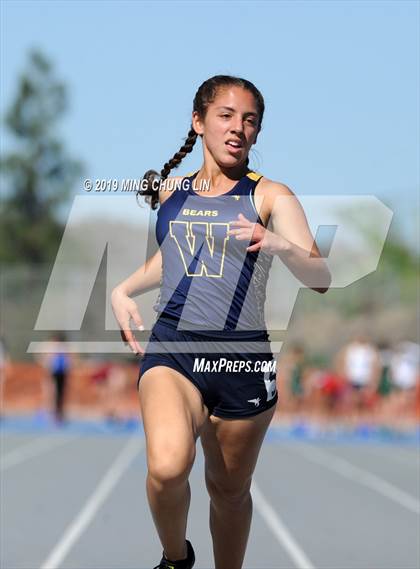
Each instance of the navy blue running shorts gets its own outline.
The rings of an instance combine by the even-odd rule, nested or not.
[[[241,418],[256,415],[276,405],[278,398],[276,386],[276,362],[273,357],[267,331],[252,333],[246,332],[214,333],[206,331],[177,330],[171,320],[161,317],[154,325],[144,354],[140,363],[137,390],[142,376],[147,370],[157,366],[166,366],[179,372],[194,384],[200,392],[210,415],[226,418]],[[227,351],[225,342],[229,342]],[[188,345],[188,351],[182,350]]]

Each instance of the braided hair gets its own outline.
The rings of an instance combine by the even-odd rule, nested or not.
[[[232,76],[224,75],[217,75],[203,82],[198,89],[193,102],[193,112],[196,111],[201,118],[204,119],[209,105],[214,101],[218,93],[219,89],[226,88],[233,86],[238,86],[252,93],[255,99],[259,117],[258,132],[260,131],[265,107],[263,96],[257,88],[248,80]],[[153,170],[149,170],[144,174],[143,179],[147,180],[147,186],[142,184],[142,188],[136,192],[136,197],[140,195],[145,197],[145,201],[150,204],[153,210],[157,209],[159,201],[159,195],[158,193],[159,183],[167,178],[172,170],[178,167],[187,154],[192,151],[198,136],[191,124],[191,126],[184,143],[168,162],[166,162],[160,172]],[[248,157],[245,164],[249,163]]]

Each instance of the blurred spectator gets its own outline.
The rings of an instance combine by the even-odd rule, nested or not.
[[[289,391],[293,405],[295,411],[301,411],[304,405],[305,393],[304,381],[305,363],[305,354],[303,346],[299,344],[295,344],[292,348],[290,354],[289,383]]]
[[[418,380],[419,370],[420,350],[420,346],[413,342],[405,341],[407,342],[402,342],[397,346],[391,359],[391,369],[393,386],[398,390],[409,391],[415,388]]]
[[[387,397],[391,393],[392,389],[391,366],[392,354],[392,350],[388,342],[383,341],[378,344],[378,349],[380,364],[380,372],[379,379],[377,387],[377,392],[380,397]]]
[[[360,334],[356,336],[346,345],[340,351],[337,357],[337,366],[339,374],[345,378],[347,389],[347,411],[349,414],[349,419],[355,420],[366,414],[368,410],[372,409],[376,400],[376,395],[381,367],[379,353],[376,347],[365,335]]]
[[[63,344],[66,340],[66,336],[62,331],[53,335],[46,350],[41,355],[38,359],[48,373],[48,381],[45,385],[46,390],[47,404],[48,408],[52,406],[55,419],[57,423],[62,424],[65,420],[65,402],[67,391],[68,376],[72,365],[71,356],[66,352]]]
[[[293,412],[299,412],[303,410],[306,396],[305,385],[305,368],[306,364],[304,347],[300,344],[296,343],[290,349],[281,360],[281,366],[282,382],[286,391],[283,395],[286,399],[289,410]]]
[[[0,335],[0,420],[2,416],[3,406],[3,402],[4,386],[6,382],[7,378],[10,361],[6,344],[3,337]]]
[[[125,414],[123,397],[128,383],[128,377],[125,367],[119,364],[108,362],[103,362],[97,366],[91,374],[91,378],[97,387],[98,393],[98,402],[108,421],[121,421],[125,419]]]
[[[331,369],[329,370],[325,370],[321,377],[321,391],[323,395],[323,404],[324,402],[323,411],[329,416],[335,416],[342,411],[341,406],[346,387],[345,380],[337,371]]]
[[[379,377],[376,390],[377,400],[374,412],[377,421],[382,422],[386,421],[390,419],[390,408],[389,403],[391,394],[393,389],[391,371],[392,350],[390,344],[386,341],[382,341],[378,343],[378,350],[380,366]]]
[[[308,415],[318,422],[322,422],[327,421],[339,414],[341,408],[340,406],[345,388],[345,383],[342,377],[333,369],[329,369],[327,361],[306,369],[306,390],[307,394],[306,399],[307,400],[306,409]]]
[[[391,398],[390,411],[393,416],[397,417],[404,422],[405,420],[412,421],[415,412],[417,388],[418,388],[419,376],[420,347],[417,343],[406,341],[398,344],[391,357],[390,365],[392,385],[393,390]]]

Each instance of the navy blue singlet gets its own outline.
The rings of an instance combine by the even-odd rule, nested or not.
[[[182,179],[160,207],[157,214],[156,237],[161,250],[163,267],[160,293],[154,308],[160,318],[180,329],[195,330],[209,330],[222,333],[236,331],[261,332],[266,330],[264,311],[267,278],[273,257],[264,252],[247,252],[246,248],[250,243],[228,235],[228,230],[237,226],[229,226],[229,222],[237,220],[239,212],[252,222],[263,223],[256,210],[254,203],[254,191],[262,175],[251,171],[242,177],[231,190],[219,196],[210,197],[193,184],[198,171]]]

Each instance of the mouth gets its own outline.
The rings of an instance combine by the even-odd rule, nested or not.
[[[242,141],[238,140],[229,140],[225,143],[229,150],[230,150],[234,152],[238,152],[242,149],[244,145],[243,145]]]

